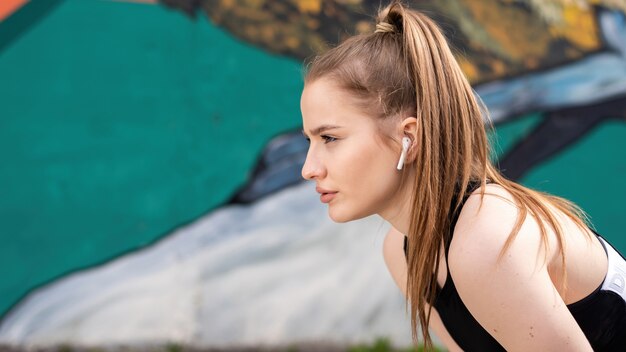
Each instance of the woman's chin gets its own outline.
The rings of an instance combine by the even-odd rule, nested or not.
[[[368,215],[363,215],[361,216],[357,214],[351,213],[343,212],[338,209],[332,209],[332,207],[329,207],[328,212],[328,214],[331,220],[337,223],[344,223],[360,219],[365,217]]]

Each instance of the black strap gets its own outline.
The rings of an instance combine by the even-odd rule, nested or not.
[[[453,203],[450,208],[451,218],[448,234],[444,238],[444,247],[446,264],[448,260],[448,254],[450,245],[452,240],[454,229],[458,220],[461,211],[465,203],[469,197],[474,191],[480,187],[480,183],[470,181],[468,184],[467,190],[464,195],[460,205],[455,212],[454,208],[455,204],[453,198]],[[489,183],[489,181],[486,182]]]
[[[467,190],[464,195],[461,203],[459,207],[454,212],[455,200],[456,197],[453,197],[453,203],[450,208],[451,218],[449,232],[444,238],[444,246],[446,262],[447,262],[449,247],[452,239],[454,228],[455,226],[463,206],[471,194],[480,186],[480,182],[470,181],[468,184]],[[403,248],[405,255],[405,259],[409,260],[408,259],[408,238],[405,234]],[[489,180],[486,182],[489,183]]]

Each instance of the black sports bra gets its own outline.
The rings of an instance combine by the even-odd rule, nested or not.
[[[607,254],[608,260],[608,272],[602,284],[586,297],[567,306],[569,310],[588,339],[594,351],[626,351],[626,259],[595,231]],[[437,287],[434,306],[447,330],[458,345],[466,352],[477,351],[506,351],[503,347],[477,322],[465,306],[458,293],[449,271],[443,288]],[[462,206],[452,213],[449,239],[444,243],[446,263],[453,230],[461,210]],[[471,184],[469,190],[463,198],[463,205],[471,192],[477,188],[478,184]],[[407,236],[404,240],[404,252],[407,257]]]

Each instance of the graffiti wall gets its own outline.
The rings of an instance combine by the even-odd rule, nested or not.
[[[342,225],[331,223],[309,184],[301,181],[300,170],[308,146],[302,136],[299,104],[304,60],[352,34],[370,32],[379,1],[300,1],[178,0],[146,1],[72,0],[6,0],[0,3],[0,210],[0,343],[22,346],[175,343],[205,346],[284,344],[318,341],[357,343],[388,336],[395,344],[410,344],[410,326],[401,295],[387,273],[381,254],[382,239],[388,226],[378,217]],[[439,22],[455,49],[463,69],[489,110],[496,129],[491,132],[495,159],[504,173],[523,184],[569,198],[586,210],[597,229],[625,253],[626,145],[626,5],[617,1],[444,0],[410,2]]]

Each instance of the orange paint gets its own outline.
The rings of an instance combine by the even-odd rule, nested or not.
[[[28,2],[30,0],[0,0],[0,22],[1,22],[12,14]],[[114,0],[112,1],[127,2],[141,3],[150,4],[156,4],[159,0]]]
[[[27,0],[3,0],[1,1],[0,2],[0,22],[2,21],[24,5],[29,1]]]

